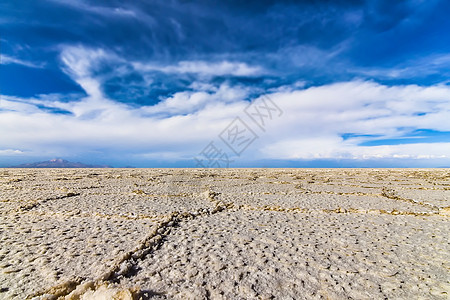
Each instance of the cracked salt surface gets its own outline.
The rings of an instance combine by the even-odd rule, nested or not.
[[[165,299],[169,298],[216,299],[328,299],[405,298],[447,299],[450,292],[449,203],[450,170],[444,169],[312,169],[174,169],[77,169],[0,169],[0,299]]]
[[[432,223],[425,219],[412,216],[331,214],[322,213],[300,214],[266,211],[236,211],[220,213],[183,222],[165,241],[160,249],[138,263],[138,274],[120,281],[120,286],[131,287],[136,286],[170,298],[204,298],[208,296],[219,299],[242,298],[258,298],[294,299],[301,297],[309,299],[322,298],[340,299],[349,297],[358,299],[377,298],[397,298],[440,296],[448,290],[448,274],[444,263],[448,256],[449,250],[446,233],[435,229],[435,225],[444,225],[445,219],[436,216]],[[434,234],[433,243],[422,244],[424,240],[430,240]]]

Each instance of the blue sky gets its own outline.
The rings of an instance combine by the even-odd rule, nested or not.
[[[73,0],[10,1],[0,0],[1,63],[0,70],[0,167],[60,157],[70,160],[115,166],[158,167],[230,166],[243,167],[437,167],[450,165],[450,3],[444,0],[374,1],[94,1]],[[232,141],[230,133],[235,129],[248,134]],[[264,127],[257,123],[264,119]]]

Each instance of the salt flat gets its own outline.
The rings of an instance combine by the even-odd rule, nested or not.
[[[0,299],[209,299],[448,299],[450,292],[450,222],[450,170],[446,169],[0,169]]]

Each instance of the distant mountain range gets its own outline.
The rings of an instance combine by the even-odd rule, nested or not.
[[[12,168],[111,168],[110,166],[102,165],[93,165],[85,164],[78,162],[72,162],[62,159],[57,158],[59,159],[52,159],[48,161],[46,161],[31,163],[23,164],[15,166],[12,166]]]

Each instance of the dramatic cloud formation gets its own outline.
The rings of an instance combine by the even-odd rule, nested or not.
[[[418,166],[450,166],[450,131],[449,38],[445,31],[449,6],[445,1],[406,1],[396,4],[386,1],[249,1],[244,4],[232,1],[145,1],[138,3],[71,1],[53,0],[24,5],[14,2],[2,4],[1,24],[4,35],[2,41],[0,119],[0,164],[6,165],[29,160],[59,157],[120,166],[196,166],[194,158],[212,141],[232,158],[235,166],[275,166],[322,165],[325,160],[331,165]],[[258,136],[238,158],[222,139],[220,135],[237,116]],[[283,111],[282,116],[267,119],[267,127],[262,130],[245,113],[246,107],[267,97]]]

